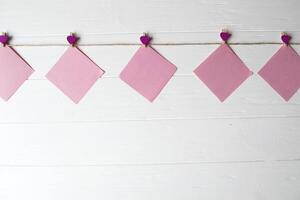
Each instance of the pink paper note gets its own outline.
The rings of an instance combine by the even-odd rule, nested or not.
[[[167,83],[176,71],[176,66],[171,63],[164,58],[153,49],[150,47],[140,47],[138,50],[120,74],[120,78],[130,86],[150,101],[152,102],[156,98]]]
[[[34,70],[16,53],[13,49],[7,46],[3,47],[0,47],[0,96],[6,101],[10,98],[25,81],[32,74]]]
[[[279,49],[263,67],[258,73],[277,93],[283,98],[287,101],[295,94],[300,87],[300,58],[298,54],[289,46],[284,45]]]
[[[250,76],[252,75],[252,73],[239,58],[231,49],[227,44],[222,44],[202,63],[193,71],[197,75],[199,79],[203,81],[207,86],[222,102],[235,90]]]
[[[99,78],[104,74],[104,71],[101,69],[76,47],[69,47],[64,54],[53,67],[46,76],[48,80],[49,80],[66,95],[75,103],[78,103],[92,86],[96,81]]]

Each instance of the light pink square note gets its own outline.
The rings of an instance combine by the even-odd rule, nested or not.
[[[174,65],[163,57],[153,49],[150,47],[140,47],[138,50],[120,74],[120,78],[130,86],[142,95],[151,102],[156,98],[167,83],[171,78],[177,69],[175,65]]]
[[[300,58],[298,54],[289,46],[282,46],[271,58],[263,67],[258,73],[262,77],[281,97],[287,101],[296,93],[300,86]]]
[[[47,74],[46,76],[48,80],[49,80],[66,95],[75,103],[78,103],[92,86],[96,81],[99,78],[104,74],[104,71],[100,68],[92,61],[82,52],[76,47],[69,47],[64,54]]]
[[[227,44],[222,44],[202,63],[193,71],[201,81],[202,80],[207,86],[219,99],[222,102],[248,78],[252,73],[245,65],[240,59],[231,49]]]
[[[28,78],[34,71],[13,49],[7,46],[3,47],[0,47],[0,95],[6,102]]]

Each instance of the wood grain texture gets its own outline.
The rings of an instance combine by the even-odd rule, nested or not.
[[[257,199],[273,199],[277,200],[286,199],[297,199],[299,195],[298,185],[300,176],[299,171],[299,162],[293,163],[274,163],[229,164],[207,165],[147,166],[129,166],[117,167],[113,166],[101,167],[66,167],[62,168],[36,167],[9,167],[2,168],[0,174],[3,178],[0,181],[0,191],[5,191],[0,194],[1,199],[17,199],[21,196],[25,199],[43,199],[47,200],[58,199],[81,199],[88,198],[94,200],[101,198],[117,200],[121,198],[126,200],[135,199],[173,199],[177,200],[186,199],[196,200],[200,198],[207,199],[244,199],[248,200]]]
[[[287,103],[258,76],[254,74],[222,104],[192,72],[220,43],[219,32],[223,27],[233,31],[232,47],[250,69],[256,73],[280,46],[280,33],[285,30],[293,35],[293,47],[300,54],[300,27],[298,23],[300,0],[265,0],[261,1],[219,0],[134,0],[124,1],[110,0],[20,1],[12,0],[8,1],[0,0],[0,31],[8,31],[13,37],[11,44],[34,69],[34,73],[8,102],[0,101],[0,200],[37,200],[126,199],[131,200],[152,199],[179,200],[185,199],[228,200],[269,200],[298,200],[300,196],[300,102],[299,92]],[[153,47],[179,68],[177,72],[156,100],[151,104],[121,81],[117,77],[138,47],[138,36],[148,30],[154,38]],[[78,105],[74,104],[43,77],[67,48],[65,37],[72,30],[80,36],[79,47],[106,72]]]
[[[300,159],[300,150],[298,146],[300,141],[300,128],[294,126],[300,118],[290,119],[283,118],[273,119],[254,119],[232,119],[178,120],[119,121],[106,122],[66,123],[18,124],[12,124],[0,125],[1,129],[5,129],[0,142],[0,149],[1,165],[45,166],[84,165],[134,165],[195,164],[243,162],[293,160]],[[274,127],[270,126],[271,123],[280,124]]]

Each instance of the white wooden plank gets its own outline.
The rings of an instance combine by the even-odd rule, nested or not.
[[[213,44],[220,41],[218,34],[223,27],[233,31],[232,47],[252,71],[256,72],[281,45],[268,43],[280,43],[280,32],[287,31],[292,34],[295,49],[300,53],[300,28],[298,23],[300,2],[296,0],[241,1],[237,0],[172,0],[148,1],[132,0],[126,1],[106,0],[24,1],[11,0],[0,2],[0,31],[8,31],[13,37],[11,43],[36,71],[9,102],[0,101],[0,200],[69,199],[126,199],[154,199],[177,200],[182,199],[235,200],[240,199],[251,200],[255,199],[296,200],[300,199],[300,161],[299,91],[289,102],[284,102],[262,79],[255,75],[248,80],[225,103],[220,103],[192,73],[193,69],[218,46]],[[120,72],[138,47],[140,33],[148,30],[153,36],[153,47],[177,66],[178,71],[154,104],[149,103],[117,78]],[[106,71],[103,79],[99,80],[79,105],[75,105],[43,77],[67,47],[65,37],[71,30],[77,32],[81,38],[79,42],[80,48]]]
[[[299,118],[291,119],[253,119],[203,120],[176,120],[142,121],[106,122],[100,123],[38,124],[0,125],[0,165],[90,165],[133,164],[178,163],[235,162],[285,160],[300,159],[300,128],[298,124]]]
[[[299,25],[296,19],[299,18],[299,13],[296,8],[300,6],[299,1],[295,0],[284,1],[280,0],[248,1],[242,3],[238,0],[192,0],[186,1],[178,0],[146,1],[128,0],[130,1],[102,0],[89,0],[85,2],[77,0],[65,0],[63,4],[60,0],[46,1],[27,0],[25,4],[15,0],[2,2],[0,10],[0,18],[1,30],[6,30],[15,36],[13,43],[17,44],[24,43],[60,43],[65,44],[65,35],[74,30],[80,34],[86,34],[82,38],[82,43],[113,42],[137,42],[137,35],[145,31],[150,31],[156,34],[160,34],[156,38],[161,42],[183,42],[207,41],[216,40],[216,36],[223,27],[231,29],[236,35],[234,41],[279,41],[278,34],[283,31],[294,31],[295,40],[299,41],[300,30]],[[134,33],[120,36],[119,33]],[[178,36],[178,34],[189,32],[183,36]],[[103,33],[118,33],[114,34],[103,35]],[[174,32],[175,36],[170,36]]]
[[[170,199],[177,200],[188,199],[192,200],[205,199],[209,200],[226,199],[240,199],[251,200],[255,199],[292,200],[297,200],[300,196],[300,175],[299,170],[300,166],[299,162],[276,162],[239,164],[201,165],[152,166],[92,167],[70,167],[62,168],[58,167],[52,168],[46,167],[38,168],[34,167],[22,168],[0,168],[0,198],[7,200],[16,200],[20,199],[29,200],[37,200],[41,199],[48,200],[63,200],[68,199],[79,200],[87,198],[91,200],[101,199],[112,200],[122,199],[129,200],[134,200],[143,199],[147,200],[158,199]]]

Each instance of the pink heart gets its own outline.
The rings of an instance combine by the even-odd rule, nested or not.
[[[6,35],[0,35],[0,41],[3,45],[7,44],[9,37]]]
[[[140,37],[140,41],[141,41],[143,45],[148,46],[148,45],[150,42],[152,38],[147,35],[144,35]]]
[[[291,39],[291,36],[286,34],[285,34],[281,36],[281,39],[283,42],[284,43],[287,45],[288,45]]]
[[[70,43],[68,44],[74,45],[78,39],[77,37],[73,35],[69,35],[68,37],[67,35],[67,41]]]
[[[231,35],[230,33],[226,32],[221,32],[220,35],[221,39],[225,42],[227,42]]]

